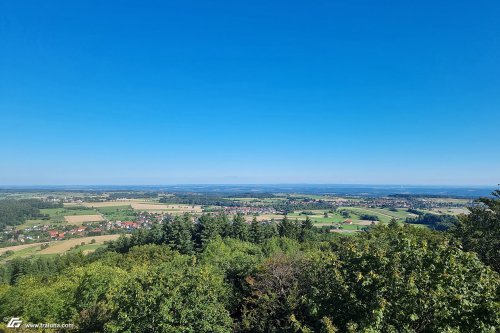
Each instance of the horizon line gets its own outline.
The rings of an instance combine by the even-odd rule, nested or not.
[[[141,186],[145,187],[160,186],[238,186],[399,186],[404,187],[408,186],[415,187],[481,187],[485,188],[490,187],[498,187],[500,184],[485,185],[483,184],[420,184],[398,183],[312,183],[299,182],[295,183],[181,183],[147,184],[69,184],[26,184],[28,185],[20,184],[0,184],[0,189],[5,189],[11,187],[21,187],[25,188],[34,187],[68,187],[72,186],[79,187],[102,186],[111,187],[115,186],[119,187],[132,186]]]

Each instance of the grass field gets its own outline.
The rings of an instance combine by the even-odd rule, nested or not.
[[[111,221],[120,221],[133,220],[137,217],[137,212],[133,210],[129,204],[128,206],[113,206],[103,207],[97,208],[97,211],[101,213],[105,218]]]
[[[15,252],[23,250],[27,248],[40,246],[40,244],[38,243],[36,244],[27,244],[12,246],[0,248],[0,255],[1,255],[8,251],[13,251]]]
[[[402,212],[398,211],[399,212],[393,212],[389,210],[383,209],[370,208],[346,207],[339,207],[340,210],[344,210],[348,211],[351,215],[351,219],[355,220],[358,219],[359,221],[359,216],[363,214],[374,215],[378,217],[381,222],[387,223],[394,218],[398,220],[404,220]]]

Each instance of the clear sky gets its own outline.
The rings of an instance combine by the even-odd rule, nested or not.
[[[46,1],[0,0],[0,185],[57,184],[274,183],[451,184],[495,185],[500,182],[500,1],[427,1],[259,1],[130,1],[118,0]]]

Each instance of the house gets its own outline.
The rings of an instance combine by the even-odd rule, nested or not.
[[[65,234],[65,232],[61,232],[53,230],[49,230],[48,232],[51,238],[57,239],[61,239],[64,238]]]
[[[124,221],[126,222],[121,222],[121,227],[125,229],[136,229],[138,226],[138,224],[134,222],[130,221]]]

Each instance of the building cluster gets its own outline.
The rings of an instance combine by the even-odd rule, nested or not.
[[[277,212],[274,208],[270,207],[247,206],[246,206],[237,206],[233,207],[224,207],[224,213],[232,215],[240,213],[240,214],[249,215],[259,215],[272,214],[276,214]]]
[[[145,212],[141,212],[133,221],[111,221],[107,220],[100,222],[91,222],[78,226],[74,226],[66,224],[50,224],[36,225],[21,229],[9,226],[0,234],[0,242],[5,241],[13,243],[24,243],[39,242],[89,236],[96,236],[100,235],[127,232],[140,228],[150,228],[155,221],[160,221],[164,217],[159,214],[153,214]]]

